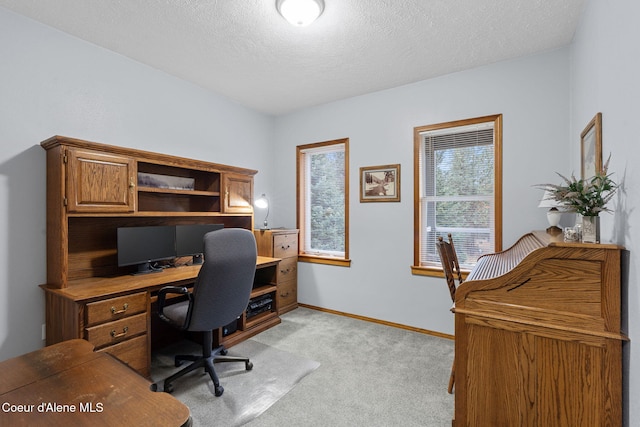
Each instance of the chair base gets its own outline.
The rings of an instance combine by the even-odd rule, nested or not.
[[[183,361],[192,361],[193,363],[163,380],[163,391],[170,393],[173,391],[173,381],[198,368],[204,368],[205,372],[209,374],[214,386],[215,396],[219,397],[223,394],[224,390],[220,383],[214,367],[214,363],[239,362],[245,362],[245,370],[251,370],[254,366],[248,357],[227,356],[227,351],[222,345],[213,350],[211,349],[212,343],[212,333],[204,333],[203,356],[189,355],[179,355],[175,356],[175,366],[178,367],[182,365]],[[152,390],[157,391],[157,383],[152,385]]]

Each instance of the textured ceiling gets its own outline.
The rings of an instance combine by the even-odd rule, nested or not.
[[[288,113],[297,109],[406,84],[507,59],[562,47],[570,43],[586,0],[325,0],[325,9],[319,20],[307,27],[292,27],[278,13],[273,0],[0,0],[0,5],[18,13],[223,95],[245,106],[273,115]]]

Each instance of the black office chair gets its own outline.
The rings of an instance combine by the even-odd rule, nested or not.
[[[186,287],[167,286],[161,289],[158,294],[158,312],[161,319],[182,330],[203,332],[203,343],[202,356],[180,355],[175,357],[175,365],[180,366],[185,359],[194,362],[164,380],[164,391],[171,392],[174,380],[197,368],[203,367],[213,381],[216,396],[221,396],[224,391],[215,372],[214,363],[225,362],[244,362],[246,370],[251,370],[253,366],[249,358],[226,356],[227,352],[223,345],[212,350],[213,330],[227,325],[236,320],[247,307],[254,280],[257,254],[255,238],[250,230],[236,228],[228,228],[207,233],[204,237],[204,261],[191,293]],[[170,305],[165,305],[167,294],[182,294],[188,296],[188,300]]]

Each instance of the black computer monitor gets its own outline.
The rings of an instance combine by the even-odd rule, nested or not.
[[[137,265],[138,269],[135,274],[142,274],[162,271],[162,269],[156,268],[151,264],[157,261],[174,258],[176,256],[175,243],[175,226],[144,226],[142,227],[121,227],[117,229],[117,248],[118,266],[122,266]]]
[[[191,225],[177,225],[175,233],[176,247],[176,256],[193,256],[193,264],[202,264],[202,253],[204,252],[203,241],[204,235],[209,232],[218,230],[223,228],[223,224],[193,224]]]

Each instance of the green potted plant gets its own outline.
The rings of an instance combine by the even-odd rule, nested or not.
[[[565,207],[567,212],[574,212],[582,217],[582,241],[596,243],[600,242],[599,229],[599,212],[611,212],[607,205],[617,190],[618,186],[608,173],[609,158],[602,169],[592,177],[578,180],[573,174],[570,179],[558,173],[563,180],[564,184],[544,184],[536,186],[546,191],[550,198]]]

